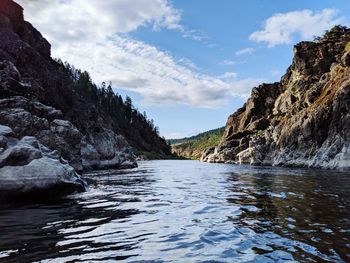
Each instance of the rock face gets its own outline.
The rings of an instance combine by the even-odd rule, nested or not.
[[[137,166],[133,152],[128,143],[119,132],[119,128],[105,112],[89,102],[82,94],[78,94],[72,87],[72,82],[61,83],[63,78],[56,62],[50,58],[51,51],[50,45],[32,25],[24,20],[22,7],[11,0],[0,0],[0,124],[11,128],[15,137],[20,138],[29,136],[34,137],[44,146],[56,151],[77,171],[96,169],[123,168],[129,168]],[[38,169],[43,162],[36,161],[36,165],[33,169]]]
[[[23,8],[21,6],[10,0],[2,0],[0,3],[0,10],[2,10],[2,14],[0,18],[1,23],[6,24],[9,26],[13,26],[15,30],[18,30],[24,22],[23,12]]]
[[[31,100],[35,99],[43,104],[54,108],[62,112],[61,119],[69,121],[82,133],[83,137],[89,138],[95,134],[99,134],[107,130],[111,130],[117,135],[122,135],[132,147],[144,152],[154,152],[165,155],[170,155],[170,149],[165,140],[158,135],[155,129],[151,127],[136,109],[126,107],[122,97],[118,97],[111,91],[113,96],[105,91],[103,95],[91,81],[87,72],[80,71],[81,75],[77,80],[77,71],[68,72],[64,62],[51,59],[51,47],[47,40],[29,23],[23,20],[23,9],[11,0],[0,0],[0,62],[7,61],[12,63],[21,75],[21,85],[18,85],[18,76],[9,80],[10,87],[0,91],[0,98],[6,98],[10,96],[22,96]],[[123,106],[118,100],[122,101]]]
[[[251,96],[243,107],[229,117],[226,125],[224,137],[218,147],[208,150],[202,156],[200,160],[210,162],[225,162],[242,163],[256,165],[268,165],[310,167],[337,169],[350,169],[350,52],[350,29],[335,27],[321,39],[317,42],[301,42],[295,46],[293,62],[279,83],[265,84],[253,89]]]
[[[117,168],[132,168],[136,167],[136,164],[133,153],[131,148],[123,136],[115,134],[113,131],[107,129],[101,132],[93,134],[90,134],[89,138],[84,138],[82,144],[81,151],[82,163],[84,170],[102,169]]]
[[[97,169],[120,168],[128,168],[136,166],[131,148],[122,136],[116,134],[112,131],[107,129],[95,133],[91,132],[83,134],[70,122],[63,119],[63,115],[61,111],[49,106],[43,104],[35,99],[31,99],[20,96],[8,96],[0,100],[0,124],[10,126],[17,137],[30,136],[34,136],[44,145],[61,153],[64,158],[78,171]],[[0,64],[0,76],[1,80],[0,84],[0,88],[16,95],[16,90],[25,93],[30,87],[23,83],[19,72],[15,66],[9,61],[2,61]]]
[[[52,195],[49,191],[59,190],[59,193],[68,193],[76,191],[85,191],[85,183],[79,177],[71,166],[63,159],[58,151],[52,151],[43,145],[34,137],[26,136],[20,139],[16,138],[14,133],[10,127],[0,125],[0,197],[11,195],[18,195],[36,192],[45,192]]]

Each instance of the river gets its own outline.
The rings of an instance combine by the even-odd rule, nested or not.
[[[85,176],[95,181],[87,192],[53,200],[7,204],[0,204],[0,262],[114,262],[118,260],[126,262],[327,262],[350,262],[350,174],[315,170],[241,166],[221,164],[209,164],[192,161],[171,161],[142,161],[136,169],[119,171],[97,172]]]

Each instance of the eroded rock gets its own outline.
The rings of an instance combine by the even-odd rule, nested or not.
[[[0,124],[6,125],[11,127],[11,131],[16,137],[33,136],[37,138],[42,144],[51,149],[58,151],[69,163],[76,171],[90,170],[94,169],[127,168],[136,167],[137,165],[131,148],[123,136],[117,134],[113,131],[108,129],[98,132],[87,133],[86,137],[69,121],[62,119],[63,115],[61,111],[42,103],[37,100],[15,95],[0,99]],[[7,73],[19,78],[16,81],[16,85],[23,86],[20,75],[13,63],[2,63],[7,66],[5,70],[1,71],[5,77]],[[4,135],[8,135],[8,127],[0,126],[0,136]],[[3,80],[0,86],[11,90],[12,84]],[[7,139],[0,137],[0,150],[4,151],[3,145]],[[14,148],[12,154],[16,153]]]
[[[253,89],[252,93],[245,106],[229,117],[226,126],[224,138],[218,147],[207,151],[203,153],[201,160],[209,162],[224,162],[245,163],[259,165],[269,165],[311,167],[338,169],[350,169],[349,143],[350,139],[350,68],[348,48],[350,41],[350,29],[335,28],[329,35],[318,42],[301,42],[295,46],[293,62],[279,83],[275,83],[273,86],[263,86]]]
[[[61,193],[70,193],[76,191],[85,191],[85,183],[76,173],[74,169],[60,155],[57,151],[52,151],[43,145],[34,137],[27,136],[20,139],[13,137],[13,133],[10,127],[0,126],[0,130],[4,139],[6,137],[6,143],[2,143],[3,150],[0,154],[0,197],[16,196],[26,194],[34,193],[39,191],[49,196],[51,190],[59,188]]]

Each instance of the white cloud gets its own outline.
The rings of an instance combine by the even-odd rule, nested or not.
[[[246,97],[250,94],[251,88],[258,84],[263,80],[247,79],[241,80],[237,79],[237,74],[233,72],[228,72],[221,76],[212,76],[200,73],[194,66],[186,61],[181,60],[177,60],[169,54],[145,43],[138,41],[115,36],[114,38],[107,41],[100,45],[91,47],[87,44],[71,45],[65,53],[68,60],[73,61],[80,67],[85,67],[90,68],[94,79],[100,82],[104,80],[111,80],[115,87],[127,89],[143,95],[143,103],[149,105],[172,105],[180,103],[196,107],[216,107],[226,103],[230,97],[237,96]]]
[[[246,54],[251,54],[255,51],[254,50],[253,48],[246,48],[236,51],[235,55],[236,54],[238,56],[240,56]]]
[[[220,79],[225,80],[235,80],[237,78],[238,74],[235,72],[225,72],[223,75],[219,76]]]
[[[274,14],[264,22],[264,28],[251,34],[249,39],[258,42],[267,42],[269,47],[273,47],[280,44],[289,44],[296,40],[304,39],[305,40],[311,39],[315,36],[319,36],[323,34],[325,30],[330,29],[333,25],[345,23],[344,18],[337,18],[338,10],[330,9],[324,9],[320,11],[305,10]]]
[[[122,88],[139,93],[143,96],[143,104],[156,105],[183,104],[198,107],[217,107],[228,102],[229,98],[236,96],[247,97],[252,87],[258,84],[262,80],[250,79],[238,79],[236,73],[228,73],[223,76],[212,76],[201,72],[192,61],[185,59],[177,59],[170,54],[146,43],[131,39],[125,34],[145,25],[149,25],[156,29],[164,28],[185,33],[186,31],[180,23],[181,15],[167,0],[132,0],[100,0],[40,0],[34,1],[18,0],[24,6],[26,18],[36,26],[53,45],[53,55],[70,62],[79,68],[88,70],[96,82],[112,81],[115,88]]]
[[[234,65],[237,63],[235,61],[229,60],[224,60],[223,63],[225,65]]]
[[[40,28],[55,46],[63,45],[67,42],[77,42],[94,41],[116,33],[127,33],[137,29],[140,26],[150,25],[156,30],[163,28],[174,30],[184,31],[184,28],[179,24],[181,17],[180,11],[172,7],[167,0],[63,0],[38,0],[34,1],[22,0],[16,0],[25,8],[25,17],[30,20],[33,24],[40,26]]]
[[[195,30],[190,30],[183,28],[185,27],[180,27],[179,31],[182,32],[182,36],[185,38],[189,38],[196,41],[201,41],[207,39],[208,37],[202,33],[200,33]]]

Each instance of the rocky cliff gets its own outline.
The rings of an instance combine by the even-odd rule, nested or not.
[[[65,68],[65,64],[51,59],[51,47],[47,40],[29,23],[24,20],[22,7],[11,0],[0,0],[0,124],[11,128],[16,138],[21,138],[27,136],[35,137],[42,145],[58,152],[77,171],[96,169],[135,167],[136,165],[132,147],[166,154],[170,154],[170,150],[166,143],[130,105],[126,107],[124,102],[110,90],[108,95],[104,88],[101,92],[91,81],[87,73]],[[78,78],[70,76],[72,72],[78,74]],[[118,98],[122,101],[118,105]],[[0,154],[4,149],[0,148]]]
[[[315,42],[301,42],[294,47],[294,55],[293,62],[280,82],[272,84],[263,84],[253,89],[251,96],[242,108],[238,110],[228,118],[223,139],[218,147],[210,149],[203,153],[201,160],[209,162],[229,162],[243,164],[309,167],[339,169],[350,169],[350,29],[340,26],[336,26]]]

